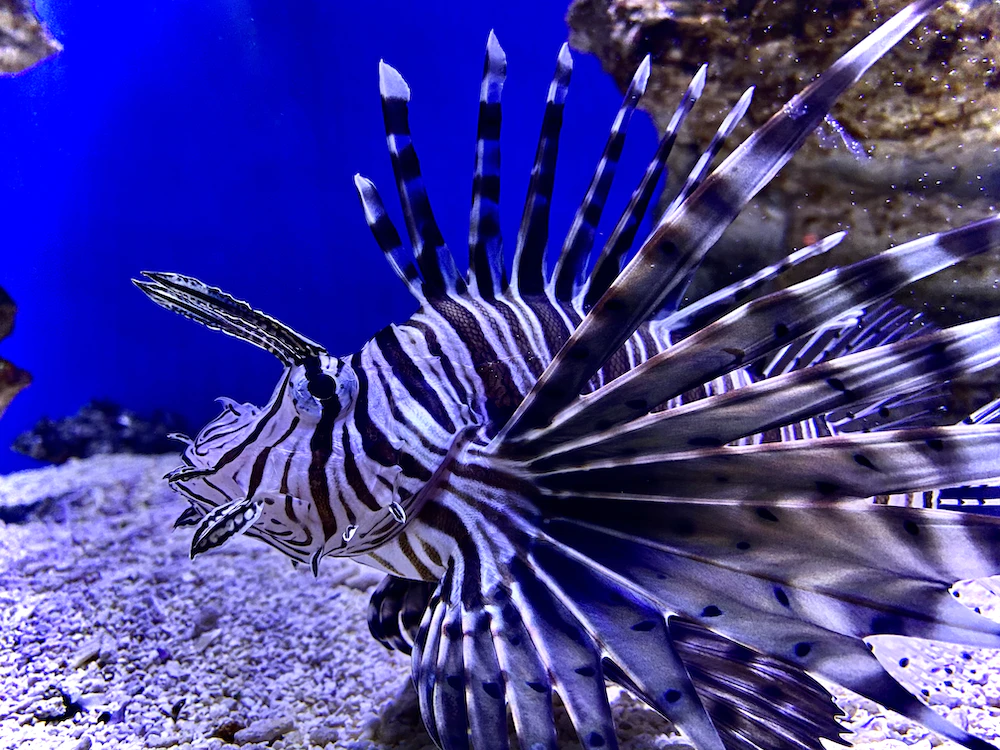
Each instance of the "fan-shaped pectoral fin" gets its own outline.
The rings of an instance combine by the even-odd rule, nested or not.
[[[665,615],[650,600],[588,567],[561,546],[540,542],[532,552],[483,567],[481,559],[470,562],[453,558],[451,567],[430,599],[413,643],[413,675],[428,732],[444,750],[471,746],[479,750],[506,750],[509,746],[505,717],[510,709],[520,748],[555,748],[557,740],[553,708],[554,693],[559,696],[584,748],[616,749],[618,740],[606,689],[606,678],[619,682],[678,725],[701,750],[725,750],[726,746],[702,701],[680,655],[673,647]]]

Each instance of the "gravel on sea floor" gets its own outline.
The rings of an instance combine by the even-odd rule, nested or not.
[[[405,656],[385,651],[368,633],[366,617],[369,592],[382,576],[346,560],[325,559],[317,579],[305,568],[294,569],[284,556],[255,541],[241,538],[192,562],[187,556],[191,530],[170,528],[185,502],[168,490],[161,476],[177,464],[177,457],[103,456],[0,478],[0,750],[71,750],[151,748],[230,750],[320,748],[416,750],[433,747],[420,722]],[[956,723],[995,743],[1000,731],[1000,653],[893,637],[876,639],[876,653],[896,675]],[[924,750],[943,744],[938,737],[864,699],[836,689],[845,717],[845,738],[860,747],[888,750],[911,746]],[[613,711],[624,749],[662,748],[687,745],[662,719],[630,696],[615,689]],[[1000,620],[1000,600],[986,584],[970,583],[963,584],[961,600]],[[564,710],[556,709],[563,748],[578,748]]]

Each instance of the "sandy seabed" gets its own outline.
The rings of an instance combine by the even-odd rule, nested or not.
[[[431,748],[432,744],[420,722],[405,655],[388,652],[367,633],[366,613],[370,590],[382,576],[346,560],[324,560],[318,578],[263,544],[240,538],[191,562],[188,557],[191,529],[171,529],[185,502],[169,491],[161,476],[178,464],[177,457],[104,456],[0,478],[0,750],[74,750],[142,748],[245,749],[340,748],[358,750]],[[955,722],[994,743],[1000,735],[1000,653],[885,637],[876,642],[876,653],[914,689]],[[859,697],[835,691],[845,716],[846,739],[858,746],[891,750],[908,745],[925,749],[942,744],[937,737]],[[664,721],[628,695],[614,691],[613,709],[623,748],[662,748],[687,744]],[[988,615],[1000,620],[1000,601],[988,588],[974,582],[964,587],[962,600],[975,602]],[[556,710],[563,748],[578,748],[563,710]]]

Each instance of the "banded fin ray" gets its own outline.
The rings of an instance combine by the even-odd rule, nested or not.
[[[500,665],[491,627],[492,617],[485,607],[471,607],[463,605],[461,612],[461,626],[463,634],[463,653],[464,663],[475,670],[475,679],[470,679],[467,686],[466,695],[469,711],[470,736],[475,737],[489,738],[499,750],[503,750],[505,743],[493,740],[507,733],[506,679]],[[482,742],[474,743],[475,746],[482,747]]]
[[[157,304],[205,326],[245,341],[273,354],[286,364],[298,363],[324,352],[324,348],[243,301],[193,278],[178,273],[142,272],[150,281],[133,280],[133,284]]]
[[[700,699],[681,659],[669,643],[667,615],[648,598],[634,592],[617,580],[605,578],[595,566],[574,559],[558,546],[542,541],[533,546],[529,557],[533,575],[527,578],[533,587],[544,588],[579,624],[613,664],[626,687],[631,687],[659,713],[678,725],[699,750],[722,750],[724,744]]]
[[[464,292],[465,283],[458,273],[453,257],[443,238],[432,211],[411,137],[408,118],[408,105],[410,98],[410,89],[398,72],[383,61],[379,66],[379,84],[387,142],[408,232],[416,260],[424,279],[423,288],[425,296],[432,297]]]
[[[437,671],[431,698],[431,710],[437,725],[443,750],[464,750],[470,743],[483,744],[487,737],[469,734],[477,728],[471,721],[465,678],[466,672],[471,672],[473,665],[466,668],[462,622],[463,608],[459,599],[455,597],[445,603],[440,636],[434,661]]]
[[[720,732],[727,750],[753,750],[765,746],[780,750],[822,750],[821,737],[839,743],[842,728],[835,719],[840,713],[831,696],[821,685],[796,667],[731,641],[688,618],[675,616],[668,618],[669,637],[690,676],[695,689]],[[499,588],[486,596],[484,609],[490,616],[489,626],[504,679],[505,693],[522,747],[554,747],[555,740],[551,724],[551,687],[547,672],[535,649],[521,649],[514,644],[530,643],[531,637],[508,593]],[[388,576],[374,593],[368,621],[374,635],[385,645],[409,654],[418,636],[419,617],[432,601],[433,587],[426,582],[408,581]],[[602,666],[610,679],[641,697],[641,688],[607,660]],[[399,633],[400,623],[406,623],[407,633]],[[420,637],[427,639],[426,629]]]
[[[842,93],[942,0],[917,0],[879,27],[837,61],[737,148],[702,184],[665,223],[657,227],[627,267],[571,335],[494,442],[498,445],[531,429],[543,427],[581,392],[589,380],[644,320],[648,319],[701,259],[743,207],[793,155]]]
[[[723,635],[761,649],[765,642],[746,640],[759,622],[762,630],[798,627],[799,623],[857,639],[872,635],[904,635],[990,648],[1000,647],[1000,627],[954,600],[944,566],[931,564],[929,570],[905,570],[904,563],[934,557],[908,538],[913,527],[928,536],[928,547],[955,536],[947,526],[937,527],[933,520],[910,513],[888,513],[880,520],[891,527],[879,536],[890,541],[885,553],[898,572],[895,578],[887,577],[874,558],[836,549],[836,540],[821,540],[816,556],[781,548],[782,542],[762,527],[834,518],[855,529],[860,525],[848,513],[803,513],[803,507],[776,508],[768,518],[747,507],[744,513],[725,512],[721,527],[729,538],[721,545],[716,537],[687,544],[671,527],[631,528],[636,513],[626,500],[621,509],[627,523],[603,523],[591,514],[599,501],[580,496],[573,500],[582,504],[582,518],[563,518],[551,523],[553,537],[582,556],[597,560],[596,565],[619,566],[618,557],[628,561],[627,573],[615,571],[671,611],[678,612]],[[649,518],[657,520],[672,519],[691,525],[710,523],[710,502],[686,509],[683,502],[661,499]],[[763,650],[785,660],[796,654],[774,642]],[[741,515],[744,527],[734,529],[726,522]]]
[[[650,74],[651,60],[648,54],[638,67],[627,89],[621,106],[612,125],[603,151],[584,198],[577,210],[558,257],[550,281],[555,299],[570,301],[579,293],[584,283],[586,267],[593,245],[598,226],[625,142],[627,130],[636,107],[645,91]]]
[[[687,116],[703,92],[707,73],[707,65],[702,65],[692,79],[669,123],[660,141],[656,152],[611,234],[595,260],[593,268],[587,280],[583,302],[583,310],[589,310],[604,293],[620,272],[622,260],[632,247],[635,237],[661,176],[666,170],[666,162],[673,148],[679,130]]]
[[[837,719],[842,713],[827,690],[800,668],[748,648],[720,635],[690,619],[676,615],[668,619],[670,637],[691,678],[696,690],[719,731],[727,750],[758,750],[765,747],[774,750],[826,750],[821,738],[837,744],[847,744],[841,737],[843,730]]]
[[[751,657],[734,642],[690,626],[674,642],[666,627],[672,608],[664,608],[656,597],[603,570],[602,563],[586,559],[547,533],[547,522],[504,517],[505,495],[493,493],[459,509],[471,532],[462,541],[438,587],[427,599],[427,609],[413,639],[414,676],[422,706],[426,707],[431,735],[443,748],[458,747],[466,740],[464,717],[459,717],[457,733],[444,736],[441,721],[446,700],[454,710],[484,683],[495,683],[498,665],[521,747],[554,747],[551,693],[558,692],[585,748],[616,746],[603,678],[614,680],[673,720],[703,747],[751,750],[740,743],[740,733],[753,725],[755,735],[782,738],[773,746],[781,750],[819,750],[818,735],[836,739],[835,706],[826,691],[792,665],[784,665],[762,653]],[[734,684],[755,685],[767,680],[790,700],[798,684],[807,687],[798,711],[780,711],[781,701],[757,716],[733,699],[730,682],[691,679],[690,666],[726,663]],[[394,628],[399,613],[385,603],[402,600],[403,594],[381,599],[373,632]],[[696,631],[698,644],[711,643],[716,650],[714,657],[699,655],[692,642]],[[442,642],[450,638],[464,640],[461,665],[452,654],[459,650]],[[476,747],[476,720],[469,707],[468,736]],[[494,652],[477,641],[491,633]],[[427,596],[424,584],[409,582]],[[708,712],[701,700],[707,699],[715,712]],[[484,692],[497,695],[491,684]]]
[[[659,495],[665,491],[672,497],[738,499],[765,492],[769,504],[809,500],[828,501],[951,486],[959,482],[993,478],[996,474],[996,457],[1000,451],[1000,426],[979,428],[959,427],[922,428],[845,435],[791,442],[695,449],[680,453],[651,453],[632,458],[599,459],[553,471],[540,470],[535,481],[551,493],[605,494],[609,497]]]
[[[635,654],[644,647],[653,660],[644,663],[622,658],[625,668],[608,673],[641,690],[644,697],[698,740],[701,748],[720,750],[724,747],[681,662],[668,643],[665,618],[639,599],[623,600],[606,582],[600,587],[604,594],[593,606],[534,577],[521,559],[511,559],[511,589],[501,585],[484,592],[471,592],[466,584],[460,597],[454,574],[446,576],[430,600],[414,644],[414,674],[421,702],[432,710],[431,734],[444,750],[470,745],[478,747],[489,738],[489,747],[507,747],[495,734],[507,725],[502,719],[508,701],[522,747],[555,747],[552,693],[559,693],[583,746],[617,748],[616,735],[602,678],[609,659],[615,662],[615,652]],[[608,629],[608,617],[622,617],[642,627]],[[468,738],[463,719],[451,712],[468,702]],[[660,620],[660,628],[645,627],[652,617]],[[576,609],[582,601],[587,612]]]
[[[446,606],[441,606],[441,589],[447,579],[443,578],[434,592],[429,601],[412,645],[412,669],[413,681],[417,694],[420,711],[426,729],[433,742],[443,748],[442,738],[438,728],[433,705],[433,694],[436,683],[441,682],[437,664],[437,656],[441,639],[441,629]],[[459,721],[465,722],[465,713],[459,716]]]
[[[382,250],[391,268],[418,301],[423,300],[422,279],[411,254],[404,246],[396,229],[388,215],[383,202],[373,182],[359,174],[354,177],[355,186],[361,201],[366,221],[377,243]]]
[[[725,571],[739,571],[774,582],[816,579],[830,594],[841,583],[829,574],[830,566],[841,559],[850,571],[882,571],[890,587],[893,579],[916,579],[937,584],[944,590],[958,580],[986,577],[997,571],[1000,525],[990,519],[969,518],[949,511],[857,503],[827,504],[804,501],[776,506],[735,501],[678,499],[661,496],[622,498],[610,515],[608,498],[583,493],[551,498],[544,504],[552,519],[545,524],[545,533],[562,544],[588,543],[577,551],[620,572],[625,563],[639,565],[645,555],[656,555],[658,573],[668,563],[686,558]],[[704,606],[713,602],[692,599],[692,616],[700,617]],[[681,595],[660,583],[653,587],[673,599]],[[985,618],[979,618],[984,626],[1000,633],[1000,627]],[[788,538],[807,538],[809,545],[790,545]],[[772,590],[768,595],[783,605],[783,598]],[[626,554],[631,544],[636,544],[633,559]],[[674,602],[677,611],[685,614],[678,601]]]
[[[957,513],[886,507],[887,514],[872,517],[869,506],[821,510],[813,507],[777,508],[771,519],[760,516],[749,506],[667,502],[617,503],[615,513],[607,513],[607,500],[579,498],[569,502],[553,501],[572,512],[548,521],[546,530],[554,539],[654,596],[665,606],[752,650],[781,657],[791,665],[832,680],[901,713],[970,748],[984,749],[992,746],[951,724],[918,701],[886,674],[856,633],[896,633],[999,646],[998,625],[955,603],[947,587],[963,574],[995,570],[996,559],[981,554],[983,541],[1000,539],[1000,528],[991,523],[969,524]],[[814,529],[837,530],[820,535],[803,568],[796,566],[805,548],[790,548],[786,541],[793,528],[808,536]],[[877,598],[864,599],[864,579],[850,573],[868,563],[883,582]],[[897,585],[883,577],[887,568],[900,571],[901,580]],[[831,569],[845,567],[847,576],[831,577]],[[832,517],[820,524],[824,512]],[[850,529],[864,530],[851,536]]]
[[[558,53],[556,71],[548,90],[539,139],[518,234],[512,272],[515,292],[524,297],[543,294],[545,287],[545,251],[548,241],[550,212],[555,170],[564,108],[573,66],[568,44],[564,44]]]
[[[490,628],[499,664],[505,676],[505,693],[521,748],[541,747],[551,750],[557,747],[552,708],[552,684],[549,671],[545,665],[530,631],[531,623],[526,622],[513,600],[509,588],[497,586],[487,592],[483,605],[490,616]]]
[[[969,424],[991,424],[996,422],[1000,417],[1000,398],[991,401],[978,409],[970,415],[966,421]]]
[[[869,306],[861,311],[850,311],[783,347],[770,357],[757,360],[754,367],[754,376],[768,378],[813,366],[818,363],[844,355],[908,339],[935,330],[923,318],[922,313],[916,313],[888,299],[879,304]]]
[[[714,159],[745,115],[751,103],[754,87],[749,87],[724,119],[719,128],[689,174],[677,195],[672,200],[660,218],[659,225],[665,224],[678,208],[704,181]],[[664,301],[658,314],[662,316],[674,312],[680,305],[700,265],[700,261],[695,263],[686,272],[683,280],[675,285],[669,295]]]
[[[981,484],[956,487],[944,489],[937,493],[933,499],[937,507],[985,516],[1000,517],[1000,479],[994,478]],[[968,416],[962,423],[972,425],[988,425],[997,424],[1000,419],[1000,397],[987,403]]]
[[[487,299],[492,299],[507,288],[500,227],[500,155],[501,97],[507,66],[506,56],[492,29],[488,38],[480,96],[469,242],[469,285]]]
[[[406,654],[411,654],[417,629],[434,588],[429,582],[408,580],[389,575],[385,577],[373,593],[369,604],[368,619],[369,628],[373,636],[388,649],[394,649]]]
[[[844,267],[831,271],[748,303],[651,358],[599,390],[573,400],[548,427],[525,433],[520,442],[512,437],[501,449],[525,454],[588,434],[596,422],[608,427],[629,422],[662,403],[720,375],[750,363],[848,311],[869,306],[893,294],[903,286],[1000,245],[1000,217],[992,217],[948,232],[917,239]]]
[[[732,391],[654,413],[607,431],[597,432],[539,456],[530,463],[535,471],[585,464],[590,461],[651,452],[685,451],[697,447],[721,446],[742,438],[866,403],[884,403],[902,394],[919,392],[964,373],[974,373],[1000,364],[1000,318],[991,318],[868,349],[776,376]]]
[[[911,341],[919,336],[935,335],[936,328],[925,320],[923,316],[887,300],[860,312],[852,311],[783,347],[775,354],[759,359],[749,368],[754,379],[772,378],[812,368],[822,363],[873,349]],[[855,398],[852,390],[852,404],[839,408],[803,423],[792,423],[779,429],[781,440],[793,440],[813,436],[940,425],[946,421],[948,385],[941,382],[920,382],[920,378],[899,383],[900,387],[879,397]],[[918,498],[898,496],[898,500],[910,503]],[[885,367],[894,366],[888,360]]]
[[[664,224],[669,218],[690,195],[704,182],[713,161],[742,120],[750,106],[755,88],[751,86],[742,94],[740,98],[723,120],[716,132],[688,175],[684,183],[663,214],[659,223]]]
[[[767,266],[745,278],[728,285],[693,302],[684,306],[664,317],[663,326],[674,334],[680,335],[699,330],[723,315],[762,286],[788,270],[804,262],[827,252],[841,243],[848,233],[841,231],[825,237],[814,243],[793,252],[776,263]]]

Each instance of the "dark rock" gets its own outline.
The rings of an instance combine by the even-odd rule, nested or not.
[[[407,738],[420,736],[426,732],[420,714],[418,696],[411,680],[406,680],[397,693],[393,700],[382,709],[377,721],[373,726],[375,739],[387,745],[396,744]]]
[[[16,305],[12,299],[6,291],[0,288],[0,340],[7,338],[12,333],[17,310]],[[0,7],[2,7],[2,0],[0,0]]]
[[[226,743],[234,743],[235,734],[245,728],[245,724],[239,721],[230,719],[215,728],[210,735],[210,737],[222,739]]]
[[[43,694],[34,707],[32,712],[35,719],[48,723],[64,721],[72,718],[84,710],[80,703],[58,687],[52,686]]]
[[[220,616],[220,612],[214,607],[209,605],[200,610],[194,623],[191,639],[197,638],[203,634],[213,630],[218,627]]]
[[[94,401],[85,405],[76,415],[56,421],[44,418],[31,430],[20,435],[14,442],[13,450],[28,456],[51,463],[60,464],[72,458],[83,458],[99,454],[119,453],[152,455],[175,452],[178,444],[168,436],[184,430],[183,420],[175,414],[155,411],[150,419],[143,419],[133,412],[110,402]]]

